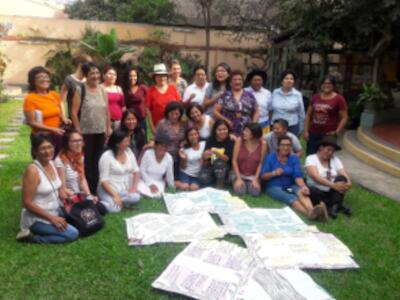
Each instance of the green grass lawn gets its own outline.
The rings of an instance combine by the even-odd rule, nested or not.
[[[125,211],[119,214],[106,216],[106,227],[95,235],[67,245],[35,245],[16,242],[15,237],[18,230],[21,207],[21,191],[13,192],[11,187],[21,183],[23,171],[30,160],[29,147],[29,129],[24,127],[12,148],[7,151],[11,157],[0,162],[3,166],[0,171],[0,299],[185,299],[176,295],[168,294],[151,288],[151,283],[164,269],[173,258],[184,248],[186,244],[161,244],[143,247],[128,247],[126,236],[124,218],[146,212],[167,212],[163,201],[143,199],[135,211]],[[360,270],[328,271],[308,271],[315,281],[338,299],[400,299],[400,221],[400,204],[356,186],[348,193],[346,201],[355,211],[354,217],[348,218],[341,215],[338,219],[327,224],[317,224],[321,231],[333,233],[351,249],[357,262],[360,266]],[[0,104],[0,131],[3,131],[12,116],[23,103],[15,101]],[[265,196],[258,198],[246,197],[246,202],[252,207],[283,207]],[[239,237],[228,237],[227,240],[242,244]]]

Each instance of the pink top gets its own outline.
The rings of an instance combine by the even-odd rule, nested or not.
[[[245,146],[243,141],[241,144],[237,161],[240,173],[243,176],[254,176],[257,170],[257,168],[261,160],[261,155],[262,145],[261,141],[260,141],[257,147],[253,152],[249,152],[247,148]]]
[[[124,106],[125,108],[125,103],[124,98],[122,94],[117,92],[107,92],[107,95],[109,103],[109,108],[111,121],[118,121],[122,119],[122,113]]]

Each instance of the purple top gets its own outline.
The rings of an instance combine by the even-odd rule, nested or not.
[[[129,92],[126,96],[126,102],[127,108],[131,108],[132,109],[137,113],[140,118],[144,119],[145,117],[145,101],[147,93],[147,87],[143,85],[139,85],[139,86],[135,93],[133,95],[129,90]]]
[[[240,101],[236,101],[231,91],[226,91],[221,97],[218,101],[218,104],[221,104],[222,106],[221,114],[232,122],[233,126],[232,131],[236,136],[240,136],[243,129],[244,125],[252,121],[252,118],[257,108],[257,103],[254,95],[250,92],[243,90],[243,92]]]

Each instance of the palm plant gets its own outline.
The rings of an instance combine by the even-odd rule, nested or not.
[[[358,96],[357,104],[362,105],[364,106],[364,110],[367,111],[373,111],[376,109],[381,109],[384,107],[387,96],[380,90],[379,86],[372,84],[371,85],[363,84],[363,89],[362,93]]]

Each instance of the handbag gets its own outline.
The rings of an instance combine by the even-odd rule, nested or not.
[[[82,194],[75,194],[76,197],[71,197],[63,203],[63,210],[64,216],[67,222],[72,225],[78,229],[79,233],[82,237],[91,235],[99,230],[104,226],[104,222],[93,201],[87,199],[88,195]],[[58,194],[57,194],[53,185],[50,179],[47,175],[43,168],[40,164],[35,162],[35,163],[41,170],[44,173],[51,185],[54,193],[58,199]],[[67,203],[67,207],[64,206],[64,203]]]

